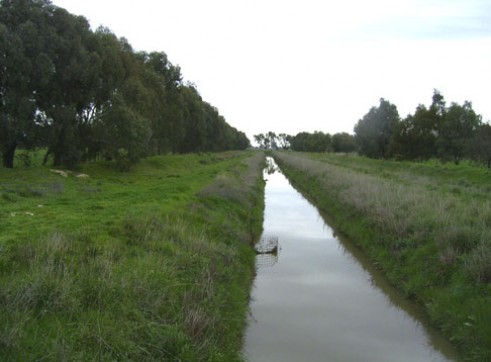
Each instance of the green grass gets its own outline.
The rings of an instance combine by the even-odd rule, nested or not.
[[[228,152],[229,153],[155,157],[144,160],[128,173],[118,172],[112,163],[89,163],[65,178],[39,165],[0,170],[0,361],[50,360],[101,360],[230,361],[241,360],[242,335],[245,327],[250,286],[254,273],[254,253],[251,245],[261,232],[263,204],[262,153]],[[89,178],[77,178],[78,173],[88,174]]]
[[[287,175],[294,181],[295,185],[309,196],[313,202],[332,218],[338,231],[346,235],[362,248],[375,264],[383,270],[392,284],[425,308],[429,317],[456,346],[461,351],[464,361],[491,361],[491,199],[489,195],[489,170],[468,164],[454,165],[433,162],[417,163],[372,160],[355,156],[307,154],[276,152],[275,157]]]

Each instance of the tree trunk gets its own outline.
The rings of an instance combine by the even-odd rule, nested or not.
[[[15,152],[17,145],[16,141],[13,143],[5,146],[2,150],[2,163],[4,167],[9,168],[13,168],[14,166],[14,160]]]

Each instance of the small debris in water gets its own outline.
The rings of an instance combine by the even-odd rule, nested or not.
[[[278,252],[279,243],[278,241],[278,237],[271,237],[267,240],[262,239],[256,244],[255,249],[258,254],[274,254]]]

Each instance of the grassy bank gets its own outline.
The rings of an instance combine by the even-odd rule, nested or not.
[[[465,165],[443,165],[432,162],[420,164],[370,160],[358,157],[276,152],[274,156],[284,171],[300,190],[308,194],[321,209],[332,217],[338,230],[359,245],[377,266],[382,269],[392,283],[409,297],[423,306],[431,320],[460,351],[464,361],[491,361],[491,202],[488,170]]]
[[[0,361],[64,360],[217,361],[239,361],[251,282],[254,272],[254,255],[251,244],[261,232],[263,206],[262,153],[230,153],[208,155],[165,156],[146,159],[129,173],[120,173],[111,164],[97,163],[83,165],[78,172],[61,175],[41,166],[19,167],[12,170],[0,169]]]

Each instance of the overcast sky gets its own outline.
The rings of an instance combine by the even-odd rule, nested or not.
[[[301,131],[345,132],[352,133],[355,123],[383,98],[395,104],[403,117],[413,112],[418,104],[430,104],[434,88],[444,95],[447,103],[472,101],[474,110],[486,120],[491,120],[491,0],[242,0],[53,0],[54,4],[88,19],[94,29],[101,25],[108,27],[119,37],[126,37],[135,50],[164,51],[172,63],[180,66],[185,80],[195,83],[203,99],[215,106],[231,125],[245,132],[251,140],[253,135],[271,130],[280,133],[296,134]]]

